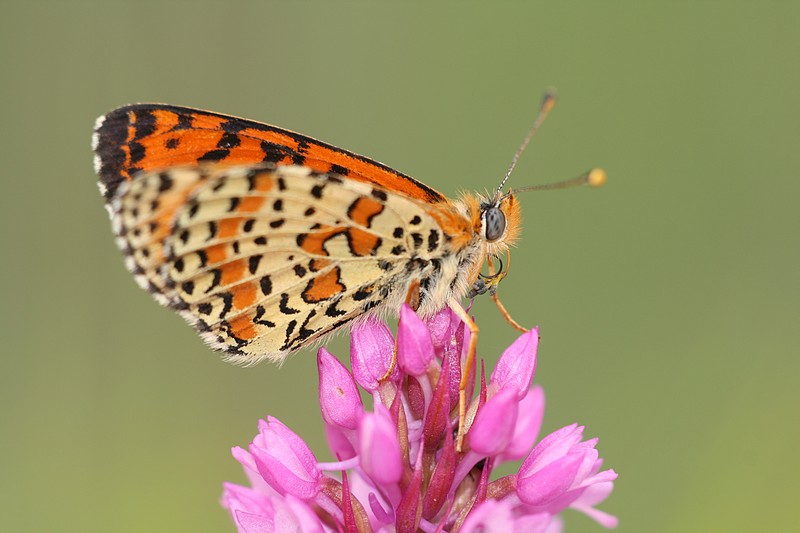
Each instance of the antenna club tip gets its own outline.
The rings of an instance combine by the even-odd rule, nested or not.
[[[544,95],[542,101],[542,105],[541,107],[544,112],[548,112],[554,107],[556,103],[558,98],[557,94],[555,90],[548,90]]]
[[[593,168],[588,172],[586,179],[586,183],[590,186],[595,187],[599,187],[605,184],[607,180],[607,175],[606,171],[600,168]]]

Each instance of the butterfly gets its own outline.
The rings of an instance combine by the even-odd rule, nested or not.
[[[462,298],[489,291],[493,296],[506,271],[494,272],[494,260],[506,254],[520,232],[520,206],[513,191],[503,192],[505,179],[494,195],[465,194],[453,201],[426,185],[379,162],[278,127],[209,111],[162,104],[135,104],[118,108],[97,119],[93,140],[95,167],[117,242],[136,281],[160,303],[174,309],[198,330],[205,341],[232,362],[248,365],[264,359],[280,362],[292,353],[321,339],[350,323],[376,313],[396,314],[402,303],[414,299],[418,314],[424,319],[449,306],[477,333],[477,328],[461,306]],[[540,122],[538,117],[506,176]],[[546,96],[541,119],[555,100]],[[488,261],[491,274],[480,273]]]

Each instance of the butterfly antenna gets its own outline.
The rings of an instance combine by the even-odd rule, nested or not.
[[[557,98],[555,91],[549,90],[544,95],[540,109],[531,127],[522,143],[516,152],[509,167],[496,192],[496,197],[500,198],[503,188],[514,169],[521,155],[549,113],[555,105]]]
[[[522,192],[544,190],[562,189],[577,186],[587,185],[594,187],[601,187],[607,180],[607,174],[602,168],[594,168],[589,171],[577,177],[570,179],[552,183],[526,186],[524,187],[513,189],[514,194]],[[513,191],[509,191],[509,195]]]

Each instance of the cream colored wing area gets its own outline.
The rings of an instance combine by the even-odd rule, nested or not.
[[[130,181],[123,181],[118,187],[114,196],[107,205],[116,237],[117,244],[124,254],[126,267],[130,270],[139,285],[152,294],[159,303],[168,306],[173,299],[161,271],[165,261],[165,241],[171,234],[176,214],[186,203],[192,192],[203,185],[208,175],[199,169],[187,169],[177,168],[162,172],[143,174]]]
[[[177,309],[215,349],[226,351],[230,359],[247,364],[266,358],[278,360],[382,304],[406,289],[411,272],[430,259],[441,256],[444,236],[432,216],[415,200],[344,176],[316,173],[305,167],[263,165],[256,166],[177,169],[139,176],[115,199],[126,208],[119,211],[124,226],[140,228],[139,237],[126,230],[120,236],[138,271],[159,300]],[[158,205],[150,212],[138,204],[154,200]],[[155,228],[142,235],[154,218],[158,220]]]

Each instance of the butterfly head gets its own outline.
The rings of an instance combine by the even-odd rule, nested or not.
[[[481,200],[480,205],[480,235],[486,245],[488,255],[498,255],[503,253],[515,242],[519,235],[521,218],[519,203],[513,194],[509,193],[501,196],[497,195],[491,199]]]

